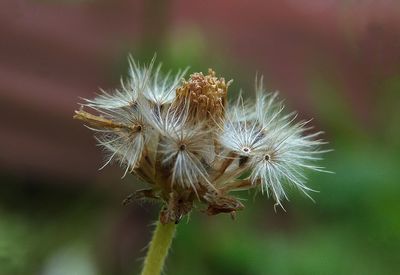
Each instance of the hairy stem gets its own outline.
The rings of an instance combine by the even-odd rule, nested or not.
[[[157,275],[161,274],[164,264],[176,230],[176,225],[173,223],[163,224],[159,221],[157,221],[157,225],[155,230],[151,241],[149,247],[145,260],[141,275]]]

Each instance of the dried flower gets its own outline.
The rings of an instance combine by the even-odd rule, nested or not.
[[[285,190],[287,186],[294,186],[307,195],[311,189],[305,185],[306,181],[305,170],[326,171],[322,168],[313,164],[326,150],[319,150],[324,141],[317,139],[321,132],[309,133],[308,121],[295,122],[296,117],[294,113],[284,114],[282,102],[277,101],[278,93],[267,93],[263,87],[263,79],[256,80],[256,102],[246,101],[240,95],[236,101],[229,104],[227,100],[228,89],[231,82],[218,77],[214,71],[210,69],[207,74],[197,73],[191,74],[188,80],[184,80],[185,70],[172,77],[170,73],[162,77],[160,65],[154,70],[154,57],[149,66],[141,66],[132,59],[129,60],[129,78],[125,81],[121,81],[121,88],[109,93],[104,91],[92,100],[86,99],[74,117],[83,121],[87,127],[95,132],[95,137],[108,155],[103,167],[113,162],[119,163],[124,169],[124,174],[131,173],[149,184],[150,189],[140,190],[129,196],[127,200],[149,198],[158,200],[163,203],[160,219],[162,223],[177,222],[191,211],[196,203],[204,203],[207,207],[204,211],[211,216],[220,213],[229,213],[233,215],[244,207],[238,198],[232,195],[232,191],[258,189],[274,198],[276,205],[282,206],[282,199],[287,198]],[[93,113],[85,112],[85,108],[90,109]]]

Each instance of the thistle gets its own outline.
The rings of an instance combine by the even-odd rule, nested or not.
[[[183,79],[187,70],[180,71],[173,76],[169,73],[162,76],[161,65],[154,67],[154,58],[148,66],[143,66],[129,58],[129,76],[125,81],[121,81],[121,87],[111,93],[104,91],[93,99],[84,99],[80,109],[76,111],[74,118],[84,121],[86,127],[94,131],[96,140],[106,153],[106,160],[102,168],[111,163],[118,163],[124,170],[123,176],[129,173],[148,184],[148,189],[139,190],[128,196],[123,203],[128,203],[133,200],[150,199],[159,201],[162,205],[159,221],[161,226],[176,223],[197,208],[209,215],[228,213],[234,218],[237,211],[244,209],[241,200],[235,195],[235,191],[255,189],[273,198],[276,206],[283,206],[283,200],[287,198],[286,191],[288,187],[295,187],[311,199],[309,192],[313,190],[306,186],[305,170],[325,171],[323,167],[314,164],[326,150],[319,149],[325,142],[318,138],[321,132],[310,133],[309,121],[296,121],[296,113],[285,113],[282,101],[278,101],[278,93],[267,93],[264,88],[262,77],[255,81],[255,101],[245,100],[240,94],[236,100],[229,102],[227,98],[230,82],[216,75],[215,71],[209,69],[207,74],[193,73],[187,80]]]

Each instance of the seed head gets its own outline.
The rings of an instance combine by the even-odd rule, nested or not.
[[[211,123],[212,118],[222,119],[224,115],[224,108],[226,104],[228,88],[231,82],[225,83],[225,79],[216,77],[216,72],[209,68],[207,76],[202,73],[195,73],[191,75],[188,81],[183,81],[182,85],[177,89],[176,96],[175,107],[180,108],[188,104],[191,122],[196,123],[199,121],[203,121],[207,120]]]
[[[224,78],[216,76],[215,71],[209,69],[208,74],[194,73],[186,80],[182,79],[187,71],[179,71],[173,78],[170,73],[162,76],[160,64],[154,71],[154,58],[148,66],[141,66],[130,58],[129,78],[121,82],[121,88],[111,92],[102,91],[95,99],[84,99],[81,110],[75,111],[74,118],[82,120],[89,129],[93,130],[98,144],[106,151],[106,160],[102,168],[111,163],[116,162],[124,169],[124,176],[128,173],[133,174],[149,185],[149,189],[138,191],[126,199],[124,203],[134,199],[150,199],[160,201],[163,205],[160,218],[162,223],[177,222],[184,216],[191,212],[195,204],[203,203],[207,206],[203,211],[209,215],[221,213],[229,213],[234,217],[235,212],[244,208],[239,199],[232,195],[232,191],[258,189],[274,198],[276,205],[282,206],[282,200],[287,197],[286,186],[295,186],[306,195],[313,190],[306,186],[305,170],[325,171],[323,167],[314,164],[326,150],[319,150],[324,141],[318,138],[321,132],[309,133],[308,121],[295,122],[296,117],[294,113],[284,114],[282,102],[277,101],[278,93],[267,93],[263,87],[262,78],[256,81],[256,102],[246,101],[240,95],[236,101],[228,103],[227,96],[231,81],[225,82]]]

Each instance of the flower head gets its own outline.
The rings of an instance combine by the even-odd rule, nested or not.
[[[149,189],[137,191],[132,198],[153,198],[165,204],[160,218],[162,223],[177,222],[192,210],[195,204],[202,203],[207,205],[205,212],[211,215],[222,213],[233,213],[244,208],[239,199],[233,196],[232,192],[237,190],[258,189],[274,198],[276,204],[282,206],[283,199],[287,199],[286,186],[294,186],[307,195],[312,189],[306,186],[305,170],[325,171],[323,167],[314,164],[325,151],[319,148],[325,143],[318,137],[322,132],[311,133],[307,121],[295,122],[297,116],[293,113],[285,114],[283,104],[277,100],[278,93],[267,93],[263,87],[262,78],[256,81],[256,102],[247,101],[240,95],[236,101],[229,103],[227,99],[229,85],[232,81],[227,82],[210,69],[207,74],[193,73],[187,80],[183,80],[186,70],[178,72],[173,78],[170,73],[162,75],[160,65],[154,71],[154,58],[148,66],[141,66],[130,58],[129,76],[127,80],[121,82],[121,88],[111,92],[103,92],[94,99],[85,99],[80,110],[76,111],[74,118],[82,120],[89,129],[93,130],[98,143],[106,152],[106,161],[103,167],[113,162],[119,163],[124,169],[124,174],[131,173],[149,184]]]

